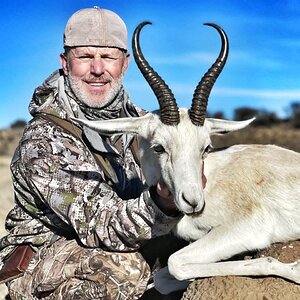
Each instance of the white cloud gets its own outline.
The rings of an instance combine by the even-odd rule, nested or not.
[[[172,55],[168,55],[167,57],[162,55],[155,57],[153,57],[149,58],[149,63],[151,60],[151,65],[156,65],[154,64],[161,65],[193,65],[201,63],[206,63],[204,64],[215,62],[213,61],[217,58],[210,52],[190,52],[192,53],[187,53]]]
[[[212,95],[220,97],[246,97],[260,99],[266,99],[291,100],[295,100],[300,99],[300,89],[251,89],[231,87],[214,87],[211,93]],[[191,84],[177,83],[169,83],[175,95],[189,95],[193,92],[195,88],[195,84]],[[126,82],[126,87],[134,91],[138,92],[142,92],[146,90],[150,90],[150,88],[146,81],[141,81],[139,80],[135,82],[131,81]]]
[[[202,65],[211,66],[217,58],[217,54],[213,51],[207,52],[200,52],[193,52],[169,55],[159,54],[158,56],[154,56],[147,58],[152,67],[162,66],[173,66],[175,71],[177,66],[194,66],[198,68]],[[253,51],[249,49],[249,51],[236,50],[232,50],[229,55],[227,63],[229,65],[238,65],[241,69],[250,66],[258,67],[261,69],[277,70],[285,66],[285,61],[275,58],[270,57],[270,52],[269,56],[265,55],[257,50]]]
[[[240,66],[240,68],[242,68],[250,66],[258,67],[260,71],[261,70],[263,69],[274,70],[278,70],[284,66],[285,66],[285,61],[282,60],[277,57],[273,59],[270,53],[268,53],[268,56],[260,51],[256,49],[249,49],[249,51],[236,50],[232,51],[231,51],[227,64],[233,65],[234,64]]]
[[[296,89],[278,90],[264,89],[260,90],[256,89],[231,88],[216,88],[211,92],[215,95],[222,96],[241,97],[248,97],[259,98],[266,99],[264,98],[273,99],[300,99],[300,89]]]

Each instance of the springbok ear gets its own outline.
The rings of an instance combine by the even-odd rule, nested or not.
[[[139,117],[131,117],[114,119],[98,121],[93,121],[75,118],[70,118],[76,123],[78,123],[88,127],[102,134],[108,135],[112,134],[116,134],[131,133],[139,134],[140,131],[142,127],[142,124],[146,122],[144,121],[150,118],[150,114],[146,114],[145,116]]]
[[[245,128],[247,126],[256,119],[255,118],[255,117],[250,119],[242,121],[234,121],[218,119],[208,118],[205,121],[207,126],[209,127],[210,135],[219,135],[226,134],[230,132]]]

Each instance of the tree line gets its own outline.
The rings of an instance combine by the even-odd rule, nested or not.
[[[285,122],[290,122],[291,126],[295,128],[300,128],[300,102],[292,102],[286,110],[287,114],[286,118],[283,119],[278,117],[278,115],[274,112],[266,110],[257,109],[249,107],[243,107],[235,109],[233,115],[233,120],[239,121],[251,118],[255,116],[257,118],[253,124],[255,126],[266,126],[273,125]],[[209,117],[220,118],[225,118],[223,112],[220,111],[209,115]]]
[[[292,102],[287,109],[287,117],[284,119],[279,118],[276,113],[271,111],[265,110],[256,109],[249,107],[243,107],[235,109],[233,115],[233,119],[237,121],[248,119],[254,117],[255,115],[256,119],[253,125],[258,126],[267,126],[284,122],[290,122],[293,128],[300,128],[300,102]],[[24,120],[17,120],[11,124],[10,128],[17,128],[24,127],[28,123]],[[219,111],[214,113],[208,113],[207,115],[208,117],[221,118],[225,119],[223,112]]]

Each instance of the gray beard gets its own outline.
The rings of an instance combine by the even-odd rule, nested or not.
[[[112,85],[111,89],[105,98],[100,102],[102,103],[96,103],[90,100],[85,94],[82,90],[80,86],[80,82],[72,76],[68,75],[66,78],[68,84],[71,90],[75,96],[76,96],[77,100],[91,108],[104,108],[110,105],[115,98],[116,96],[119,92],[122,86],[122,81],[123,75],[118,78],[112,81]]]

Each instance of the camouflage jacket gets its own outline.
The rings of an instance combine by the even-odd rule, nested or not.
[[[132,137],[125,135],[121,137],[123,147],[114,160],[113,166],[119,180],[117,185],[109,184],[105,178],[104,173],[87,146],[82,140],[66,132],[60,127],[40,117],[34,117],[39,113],[53,114],[67,120],[70,115],[80,116],[80,109],[78,103],[68,94],[63,76],[57,71],[50,76],[41,86],[36,89],[29,107],[34,118],[27,125],[11,163],[16,205],[9,213],[6,220],[6,228],[9,233],[0,240],[0,259],[10,252],[14,245],[29,243],[36,247],[50,243],[60,236],[76,239],[85,246],[93,248],[97,247],[115,251],[132,251],[138,249],[143,241],[168,233],[174,225],[177,220],[162,213],[154,203],[150,197],[148,188],[144,184],[141,172],[128,145]],[[129,103],[133,107],[123,89],[121,92],[123,108]],[[113,148],[112,138],[108,143]],[[100,142],[101,137],[97,134]]]

